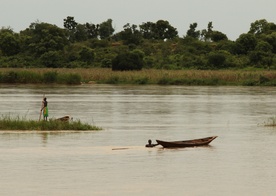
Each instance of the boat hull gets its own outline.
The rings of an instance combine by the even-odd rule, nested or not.
[[[55,120],[59,121],[68,122],[69,122],[70,118],[69,115],[65,115],[67,116],[64,116]]]
[[[156,140],[157,143],[165,148],[180,148],[189,147],[202,146],[209,145],[209,143],[213,141],[218,136],[211,136],[213,137],[209,137],[197,139],[192,140],[178,141],[168,141]]]

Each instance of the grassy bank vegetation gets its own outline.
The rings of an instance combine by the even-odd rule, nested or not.
[[[60,68],[60,70],[46,69],[0,69],[0,83],[5,83],[10,84],[14,83],[27,84],[43,84],[41,83],[50,84],[56,83],[59,84],[80,84],[81,82],[81,77],[79,74],[70,72],[66,72]]]
[[[90,125],[86,123],[82,123],[80,120],[67,122],[58,121],[54,120],[46,121],[41,121],[29,120],[19,117],[13,118],[9,116],[2,116],[0,119],[0,130],[50,130],[48,131],[55,130],[101,130],[101,128],[99,127]]]
[[[57,69],[45,68],[33,68],[29,69],[17,68],[18,69],[10,68],[2,68],[0,71],[0,83],[13,84],[11,83],[36,84],[77,84],[86,83],[109,84],[148,84],[171,85],[229,85],[252,86],[276,86],[276,70],[170,70],[148,69],[144,69],[140,71],[113,71],[108,68],[89,68],[65,69],[61,68]]]

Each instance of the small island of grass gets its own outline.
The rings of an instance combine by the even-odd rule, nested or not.
[[[2,116],[4,117],[0,117],[0,130],[35,130],[40,131],[45,130],[49,131],[70,130],[86,131],[91,130],[102,130],[102,128],[85,123],[81,122],[80,120],[76,120],[67,122],[59,121],[52,119],[48,121],[44,121],[28,120],[19,117],[13,118],[9,116]]]
[[[272,127],[276,127],[276,116],[272,117],[268,118],[268,120],[263,124],[266,126]]]

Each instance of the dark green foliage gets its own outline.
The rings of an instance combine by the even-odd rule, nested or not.
[[[80,84],[82,79],[80,75],[79,74],[69,73],[58,73],[55,71],[51,71],[43,73],[45,74],[40,74],[36,72],[29,71],[25,70],[27,71],[12,71],[1,73],[0,71],[0,83],[5,83],[9,84],[14,83],[22,83],[35,84],[39,83],[52,84],[57,83],[61,84],[76,85]]]
[[[276,69],[276,25],[263,19],[258,20],[251,24],[250,30],[246,33],[241,34],[238,39],[234,41],[228,40],[227,35],[219,31],[214,30],[213,23],[209,22],[207,28],[202,30],[197,30],[198,24],[194,23],[190,24],[190,28],[183,37],[179,37],[177,30],[167,20],[159,20],[156,22],[146,22],[139,25],[131,24],[126,24],[121,32],[114,34],[114,29],[111,18],[99,24],[87,23],[81,24],[75,21],[74,17],[68,16],[64,21],[64,28],[60,28],[55,25],[41,22],[34,22],[26,29],[15,34],[11,28],[4,28],[0,29],[0,68],[29,68],[33,67],[40,68],[44,67],[53,68],[85,68],[98,67],[111,68],[114,70],[139,70],[146,68],[178,70],[185,69],[224,69],[228,68],[235,69],[247,68]],[[11,76],[3,76],[5,81],[17,81]]]
[[[45,67],[52,68],[56,68],[61,67],[62,63],[61,60],[62,58],[60,52],[54,51],[51,51],[47,52],[42,55],[41,55],[40,59],[43,66],[44,65]]]
[[[57,81],[58,73],[54,71],[50,71],[52,72],[47,72],[43,74],[43,79],[46,84],[52,83],[56,83]]]
[[[257,20],[253,23],[251,23],[251,27],[250,28],[249,33],[255,34],[257,36],[264,34],[271,34],[271,33],[276,31],[276,25],[273,23],[266,22],[268,21],[264,19],[260,19],[262,20]]]
[[[259,82],[262,86],[263,85],[270,82],[270,79],[262,75],[261,74],[259,78]]]
[[[119,84],[120,82],[120,80],[118,76],[113,76],[109,78],[106,83],[109,84]]]
[[[112,66],[112,60],[107,58],[104,58],[101,62],[101,67],[104,68],[111,68]]]
[[[94,51],[91,49],[87,47],[83,47],[79,53],[79,60],[89,63],[92,63],[95,57]]]
[[[0,50],[2,51],[3,55],[10,56],[18,54],[20,51],[20,44],[19,35],[15,33],[14,33],[10,30],[2,30],[4,29],[0,30]]]
[[[252,34],[242,34],[242,36],[241,34],[237,40],[236,39],[236,43],[238,46],[238,53],[241,54],[248,54],[248,52],[249,52],[255,49],[255,48],[257,44],[257,38]]]
[[[204,41],[210,41],[211,37],[213,33],[213,26],[212,22],[209,22],[208,25],[207,30],[205,29],[204,28],[201,32],[201,36]]]
[[[220,79],[215,78],[209,79],[184,79],[186,78],[180,79],[170,79],[166,77],[165,77],[158,81],[159,86],[160,85],[197,85],[201,86],[208,85],[220,85],[224,84],[224,82],[219,80]]]
[[[211,52],[210,54],[209,52],[208,58],[208,62],[212,67],[219,68],[224,68],[225,66],[226,57],[225,54],[224,54],[221,52]]]
[[[25,53],[33,54],[37,56],[41,56],[45,53],[53,51],[61,51],[66,46],[68,41],[65,32],[65,30],[58,27],[54,25],[46,23],[32,23],[29,28],[21,32],[21,35],[25,37],[24,41]]]
[[[18,81],[18,73],[13,71],[9,71],[11,72],[8,72],[2,75],[1,78],[1,82],[4,83],[17,83]]]
[[[107,21],[103,22],[99,25],[99,35],[101,39],[105,39],[110,38],[113,33],[115,30],[112,25],[112,19],[108,19]]]
[[[232,54],[235,55],[237,50],[238,50],[237,47],[236,43],[233,41],[227,40],[223,40],[219,42],[214,44],[213,47],[215,47],[217,51],[218,50],[222,50],[227,51]]]
[[[16,83],[33,83],[33,84],[37,83],[41,83],[42,81],[42,77],[38,73],[25,71],[19,71],[21,72],[13,71],[8,71],[10,72],[0,73],[0,83],[9,83],[7,84]]]
[[[143,38],[141,32],[137,29],[137,25],[132,25],[131,27],[129,23],[128,22],[125,26],[124,24],[124,30],[120,32],[113,36],[113,39],[118,40],[122,40],[125,45],[131,45],[129,44],[138,45],[143,41],[142,38]]]
[[[98,38],[99,34],[99,25],[92,24],[90,23],[86,23],[85,26],[86,26],[86,30],[88,39],[94,39]]]
[[[85,41],[88,39],[88,35],[87,30],[85,25],[79,24],[78,24],[75,30],[74,39],[76,42],[80,42]]]
[[[69,16],[65,19],[64,20],[64,25],[65,29],[70,30],[74,30],[76,27],[78,23],[76,21],[75,23],[74,17],[70,16]]]
[[[272,32],[271,34],[262,36],[262,40],[266,41],[268,43],[272,46],[272,51],[275,55],[276,53],[276,31]]]
[[[155,32],[156,36],[155,34],[156,39],[164,40],[165,39],[171,39],[175,38],[178,34],[177,30],[175,29],[177,28],[172,27],[169,23],[168,21],[160,20],[159,19],[156,23],[155,28]]]
[[[190,24],[190,28],[187,32],[187,36],[190,37],[197,39],[198,39],[200,35],[200,31],[195,29],[197,28],[197,23],[192,23],[194,24]]]
[[[29,83],[36,84],[41,83],[42,79],[42,76],[39,74],[35,72],[21,71],[22,72],[18,72],[18,83],[23,83],[27,84]]]
[[[263,67],[265,66],[269,67],[272,65],[273,61],[273,52],[272,54],[273,47],[267,42],[263,41],[259,41],[255,48],[255,50],[251,51],[248,56],[249,56],[250,62],[253,66],[259,67]]]
[[[228,40],[227,36],[224,34],[218,31],[213,31],[210,37],[212,41],[217,42],[225,40]]]
[[[134,84],[141,84],[139,85],[144,84],[148,84],[149,78],[147,77],[142,77],[144,78],[139,78],[135,80],[134,79]]]
[[[152,57],[150,57],[148,56],[144,58],[144,66],[145,68],[149,68],[154,67],[155,59]]]
[[[176,29],[170,25],[168,21],[160,20],[159,19],[156,23],[150,22],[143,23],[140,27],[141,30],[140,31],[144,39],[155,39],[159,40],[170,39],[177,37],[178,33]]]
[[[81,84],[81,76],[78,74],[65,74],[61,76],[61,82],[58,83],[63,83],[71,85],[76,85]]]
[[[143,66],[144,63],[142,58],[141,57],[138,53],[130,52],[129,53],[125,53],[117,55],[112,61],[112,70],[115,71],[122,71],[137,70],[141,70]]]
[[[32,59],[33,58],[29,58],[26,56],[22,56],[24,57],[17,55],[13,55],[15,56],[6,56],[0,57],[0,68],[10,67],[11,68],[20,68],[28,66],[32,63],[34,63],[37,61]]]

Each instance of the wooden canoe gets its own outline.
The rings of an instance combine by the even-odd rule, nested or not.
[[[69,122],[70,118],[69,115],[67,115],[60,118],[55,119],[58,121]]]
[[[218,136],[211,136],[213,137],[209,137],[197,139],[192,140],[178,141],[166,141],[156,140],[157,143],[165,148],[178,148],[189,147],[202,146],[207,145],[214,140]]]

